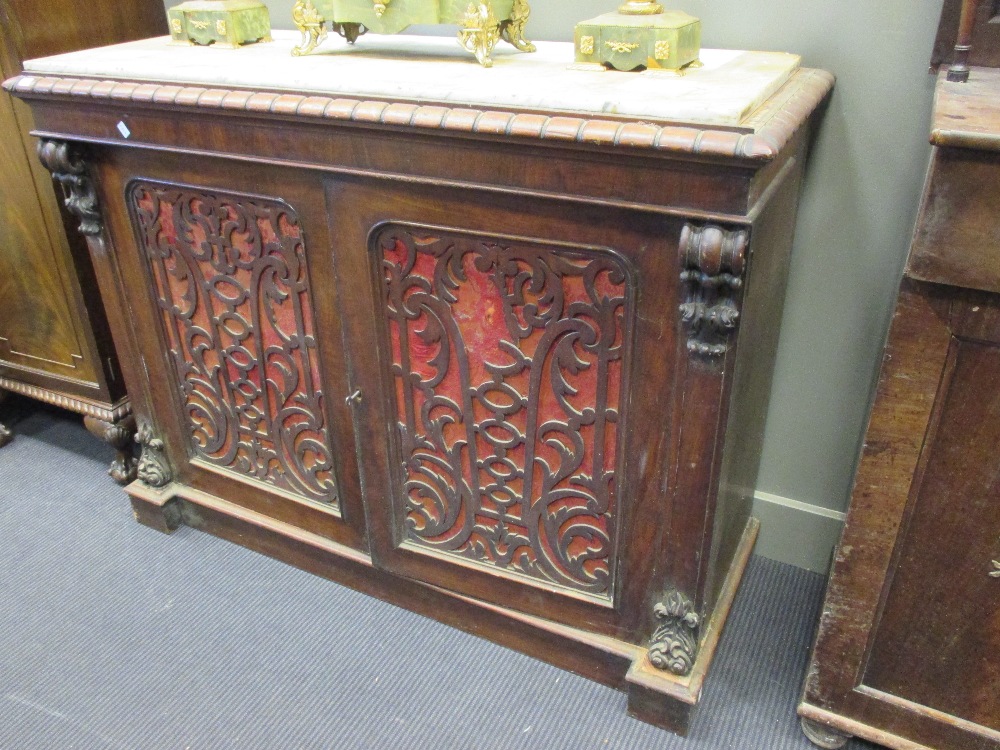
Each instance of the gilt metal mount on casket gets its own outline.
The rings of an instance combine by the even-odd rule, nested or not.
[[[618,10],[577,24],[575,31],[575,59],[577,63],[599,65],[625,71],[640,69],[662,69],[679,74],[687,67],[697,67],[700,50],[701,20],[680,11],[666,10],[654,0],[628,0]]]
[[[473,54],[484,67],[492,67],[492,51],[501,38],[523,52],[535,52],[535,46],[524,38],[524,28],[531,10],[525,0],[399,0],[297,0],[292,10],[293,21],[302,34],[301,44],[293,49],[292,55],[307,55],[327,37],[327,22],[333,31],[353,44],[360,35],[370,31],[381,34],[397,34],[412,25],[458,24],[457,38],[462,47]]]

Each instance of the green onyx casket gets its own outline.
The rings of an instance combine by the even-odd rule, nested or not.
[[[172,42],[182,44],[213,45],[224,48],[233,48],[246,44],[262,41],[270,41],[271,30],[268,11],[262,0],[189,0],[167,10]]]
[[[447,24],[459,26],[458,40],[462,47],[474,54],[480,63],[488,68],[492,65],[491,52],[501,38],[523,52],[533,52],[536,47],[522,36],[530,11],[527,0],[418,0],[297,0],[292,11],[293,21],[302,34],[301,45],[293,49],[293,55],[305,55],[312,51],[327,35],[327,22],[333,31],[352,43],[363,33],[370,31],[381,34],[397,34],[411,25],[428,25]]]
[[[577,24],[574,37],[576,62],[600,64],[622,71],[630,71],[639,68],[669,70],[678,73],[686,66],[697,65],[700,52],[701,23],[698,19],[683,12],[664,10],[656,3],[628,2],[617,11]]]

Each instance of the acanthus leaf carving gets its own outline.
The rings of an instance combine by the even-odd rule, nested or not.
[[[135,440],[140,446],[140,455],[137,467],[137,476],[139,480],[152,487],[159,488],[168,484],[172,479],[172,474],[163,452],[164,444],[162,440],[154,435],[152,428],[148,422],[140,422]]]
[[[687,675],[691,670],[697,655],[700,618],[690,598],[676,590],[671,590],[654,607],[654,614],[659,624],[653,634],[648,652],[650,662],[654,667],[681,676]]]
[[[85,162],[76,146],[64,141],[41,139],[38,144],[38,155],[42,163],[61,187],[66,208],[80,220],[79,231],[86,236],[100,235],[102,231],[102,223],[96,191],[93,182],[88,173]]]
[[[747,229],[726,229],[716,225],[702,225],[687,223],[682,230],[680,240],[681,281],[684,286],[685,300],[679,306],[682,322],[689,331],[687,348],[690,353],[712,357],[722,356],[727,351],[729,338],[738,326],[740,316],[739,303],[742,288],[749,234]]]

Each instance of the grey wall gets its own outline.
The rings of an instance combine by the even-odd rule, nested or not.
[[[704,47],[790,51],[802,55],[805,66],[824,68],[837,75],[837,84],[814,146],[802,197],[755,510],[764,523],[758,553],[817,570],[825,569],[850,493],[852,476],[895,293],[908,245],[929,150],[928,138],[933,82],[926,69],[943,0],[683,0],[673,6],[702,18]],[[614,9],[616,0],[534,0],[527,34],[531,39],[571,40],[574,22]],[[268,0],[274,28],[290,28],[291,0]]]

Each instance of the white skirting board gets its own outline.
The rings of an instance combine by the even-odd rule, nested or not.
[[[832,558],[833,549],[839,541],[846,513],[760,491],[754,495],[753,515],[759,519],[761,524],[759,537],[755,549],[757,555],[827,575]]]

